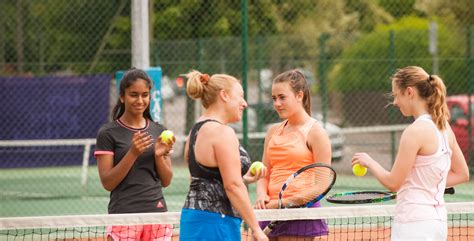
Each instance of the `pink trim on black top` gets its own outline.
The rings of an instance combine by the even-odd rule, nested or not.
[[[94,154],[95,158],[97,155],[112,155],[113,157],[114,153],[115,152],[110,151],[95,151]]]
[[[149,121],[150,120],[146,119],[146,123],[145,127],[141,128],[133,128],[128,126],[124,123],[119,120],[121,119],[117,119],[116,122],[123,127],[129,130],[134,131],[139,131],[146,130],[149,126]]]

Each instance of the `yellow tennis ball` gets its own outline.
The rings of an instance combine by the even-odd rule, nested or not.
[[[253,162],[250,168],[250,173],[253,175],[255,175],[260,172],[260,171],[264,166],[264,164],[262,162],[258,161],[254,162]]]
[[[355,164],[354,166],[353,164],[352,170],[354,175],[359,176],[364,176],[367,172],[367,168],[359,164]]]
[[[174,135],[172,131],[168,130],[166,130],[162,132],[160,136],[161,139],[164,143],[169,144],[172,142],[173,138]]]

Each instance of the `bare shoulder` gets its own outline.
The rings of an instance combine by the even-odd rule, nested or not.
[[[329,136],[327,132],[324,128],[322,124],[322,123],[317,120],[312,124],[312,125],[307,136],[307,141],[310,147],[320,149],[320,148],[324,149],[329,147],[330,149],[330,143]]]
[[[236,137],[236,135],[235,131],[232,127],[225,125],[221,125],[220,128],[216,128],[216,131],[225,135],[230,135]]]
[[[432,131],[434,130],[432,125],[429,123],[425,121],[417,121],[407,126],[407,128],[402,132],[409,134],[419,134],[426,133],[426,131]]]
[[[209,138],[215,140],[220,141],[224,141],[229,139],[227,138],[235,139],[237,138],[236,134],[234,130],[234,129],[229,126],[216,122],[208,122],[207,124],[202,127],[201,132]]]
[[[320,137],[328,137],[328,133],[327,132],[324,128],[322,123],[320,121],[316,120],[313,124],[310,130],[309,135],[310,136],[322,138]]]
[[[401,141],[407,141],[411,142],[415,141],[419,143],[422,143],[433,137],[429,134],[431,133],[435,136],[434,128],[431,124],[425,121],[418,121],[411,124],[402,132]]]
[[[273,135],[273,134],[283,122],[278,122],[280,123],[275,123],[271,125],[267,131],[267,135],[265,136],[269,136]]]

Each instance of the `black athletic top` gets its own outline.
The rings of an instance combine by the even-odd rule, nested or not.
[[[201,165],[195,157],[194,149],[199,129],[206,123],[210,121],[219,122],[215,120],[204,120],[204,121],[196,123],[191,130],[189,147],[188,164],[191,177],[191,182],[190,187],[184,206],[184,208],[208,211],[232,216],[239,217],[238,213],[233,209],[224,189],[222,178],[217,167],[208,167]],[[239,150],[241,162],[241,175],[243,176],[248,170],[251,164],[250,158],[247,152],[239,145]]]
[[[154,212],[163,212],[167,211],[166,203],[163,196],[161,181],[159,176],[155,169],[154,148],[154,143],[153,146],[144,151],[136,160],[129,172],[119,185],[110,193],[110,201],[108,207],[109,214],[116,213],[131,213]],[[146,126],[141,129],[130,128],[118,120],[103,125],[98,131],[96,149],[93,155],[101,155],[106,154],[113,155],[114,166],[118,164],[130,148],[133,135],[136,131],[148,132],[152,137],[155,140],[166,128],[160,124],[147,120]]]

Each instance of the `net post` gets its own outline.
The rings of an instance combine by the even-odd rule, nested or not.
[[[84,145],[83,157],[82,164],[81,181],[81,185],[83,189],[84,192],[87,192],[88,170],[89,160],[89,156],[91,145],[91,143],[90,142],[86,142]]]

